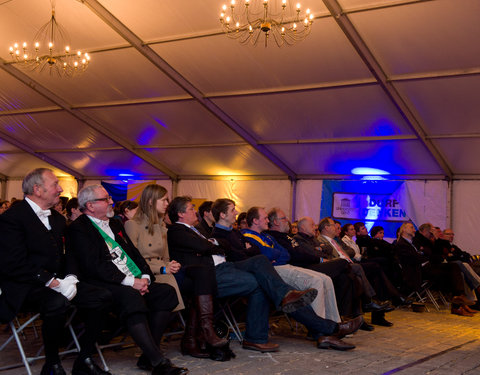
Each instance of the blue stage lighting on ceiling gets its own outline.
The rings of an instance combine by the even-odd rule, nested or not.
[[[145,146],[150,144],[150,143],[156,135],[158,130],[154,127],[146,127],[142,132],[137,138],[137,141],[140,146]]]
[[[386,178],[381,176],[373,175],[366,175],[361,177],[361,180],[368,181],[389,180]]]
[[[351,170],[351,173],[355,175],[360,175],[375,176],[387,175],[391,174],[387,171],[375,168],[365,167],[356,167]]]

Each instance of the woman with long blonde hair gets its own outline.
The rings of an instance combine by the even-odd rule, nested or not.
[[[176,310],[184,309],[184,304],[179,288],[184,295],[193,296],[194,306],[190,306],[185,334],[182,343],[182,353],[202,358],[210,356],[200,349],[201,341],[205,340],[210,345],[216,347],[227,345],[227,340],[218,338],[213,328],[213,314],[211,301],[216,291],[215,271],[205,266],[191,266],[183,267],[178,262],[170,259],[167,241],[167,230],[164,220],[168,202],[167,190],[162,185],[148,184],[142,192],[138,209],[133,219],[125,222],[125,228],[128,235],[148,263],[158,282],[168,283],[176,288],[178,297],[180,302]]]

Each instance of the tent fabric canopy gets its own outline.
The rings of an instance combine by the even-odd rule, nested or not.
[[[476,102],[480,69],[479,23],[480,3],[476,0],[302,0],[302,8],[310,8],[315,17],[311,36],[292,47],[243,46],[221,33],[217,14],[222,4],[220,0],[160,2],[153,0],[56,0],[56,19],[68,30],[72,47],[89,52],[92,58],[89,68],[83,75],[72,78],[60,78],[53,74],[24,71],[12,62],[7,48],[14,43],[30,40],[50,14],[50,1],[13,0],[0,2],[0,170],[5,178],[18,178],[34,167],[49,165],[57,172],[83,179],[113,179],[128,175],[136,179],[189,179],[223,176],[302,179],[339,178],[351,175],[354,168],[365,167],[381,169],[395,177],[429,179],[476,179],[480,176],[478,120],[480,109]]]

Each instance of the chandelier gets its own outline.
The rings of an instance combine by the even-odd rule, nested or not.
[[[287,5],[287,0],[281,0],[281,4],[276,0],[243,0],[243,4],[237,5],[235,0],[231,0],[230,5],[223,5],[220,16],[220,22],[225,33],[230,37],[238,40],[243,44],[250,44],[255,45],[263,38],[265,47],[267,47],[269,40],[273,39],[278,47],[285,45],[292,45],[297,42],[305,39],[310,33],[314,17],[308,8],[303,16],[300,4],[296,4],[294,10],[291,3]]]
[[[68,35],[65,29],[57,22],[55,14],[55,0],[51,0],[52,10],[51,17],[49,21],[41,27],[35,35],[34,40],[31,46],[24,42],[21,44],[16,42],[9,49],[13,64],[26,70],[48,71],[51,75],[54,74],[70,77],[83,73],[88,67],[90,60],[89,54],[79,51],[73,52],[70,46]]]

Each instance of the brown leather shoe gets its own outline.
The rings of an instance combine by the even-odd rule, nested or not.
[[[470,300],[463,295],[458,295],[460,296],[455,296],[452,298],[452,302],[453,304],[464,305],[474,305],[475,303],[474,301]]]
[[[335,336],[321,336],[317,341],[317,347],[321,349],[327,349],[331,348],[337,350],[345,351],[346,350],[354,349],[355,347],[354,345],[348,344],[337,337]]]
[[[469,313],[474,314],[478,313],[478,311],[472,309],[468,306],[467,305],[463,305],[462,308]]]
[[[263,352],[274,352],[278,351],[279,347],[279,345],[274,343],[269,342],[265,343],[254,343],[248,342],[244,340],[241,346],[245,349],[253,350]]]
[[[452,307],[451,312],[453,314],[461,316],[469,317],[473,317],[473,314],[470,313],[463,309],[463,307],[459,307],[458,309]]]
[[[338,324],[338,331],[335,335],[335,336],[340,337],[356,332],[360,327],[363,324],[364,320],[362,315],[360,315],[355,318]]]
[[[281,310],[286,313],[292,313],[300,308],[305,306],[311,304],[316,297],[317,297],[318,291],[313,288],[301,291],[299,290],[290,290],[284,297],[281,303]]]

